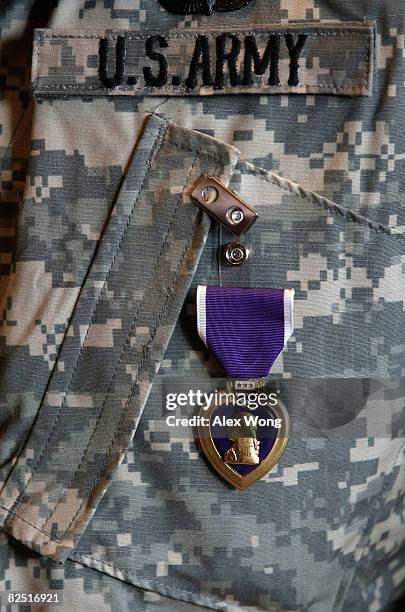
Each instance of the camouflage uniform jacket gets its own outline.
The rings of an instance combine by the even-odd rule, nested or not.
[[[0,218],[0,592],[58,593],[66,610],[190,612],[199,608],[227,611],[389,611],[405,591],[405,422],[405,5],[399,0],[257,0],[251,2],[147,0],[3,0],[0,7]],[[280,391],[290,414],[292,430],[288,447],[276,467],[247,491],[234,491],[210,468],[197,447],[193,431],[168,427],[163,414],[167,390],[215,389],[225,382],[223,369],[197,336],[195,294],[198,285],[290,288],[295,290],[295,331],[273,367],[271,381]],[[234,237],[192,202],[188,190],[203,173],[215,176],[255,208],[260,218],[241,241],[251,249],[249,259],[241,266],[227,266],[222,250]],[[21,610],[58,609],[55,603],[19,605]]]

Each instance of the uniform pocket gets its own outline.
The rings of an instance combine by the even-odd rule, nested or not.
[[[404,238],[283,178],[240,161],[231,177],[230,186],[258,210],[259,218],[242,240],[252,250],[249,259],[238,268],[223,263],[221,250],[236,237],[213,224],[184,307],[156,377],[132,445],[72,558],[140,586],[215,609],[235,610],[311,609],[332,610],[345,592],[355,564],[368,575],[368,562],[374,548],[396,551],[403,539],[394,527],[386,537],[384,520],[398,502],[385,498],[385,491],[403,488],[401,466],[404,380],[394,375],[400,370],[404,285],[403,280]],[[163,402],[167,391],[198,389],[209,392],[224,387],[223,370],[198,340],[194,291],[198,284],[217,284],[222,281],[225,286],[284,287],[295,288],[295,331],[274,368],[269,384],[279,391],[291,418],[290,441],[278,464],[260,481],[242,493],[229,487],[208,465],[195,444],[195,430],[168,426]],[[322,581],[315,580],[322,568]],[[116,530],[111,538],[111,520]]]

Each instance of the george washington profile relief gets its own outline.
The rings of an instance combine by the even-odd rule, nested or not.
[[[256,427],[246,422],[245,417],[252,416],[246,412],[242,412],[235,415],[235,420],[240,420],[240,425],[236,424],[229,427],[229,432],[228,437],[233,443],[231,447],[224,453],[224,462],[228,464],[233,464],[256,465],[260,463],[259,452],[260,443],[257,439],[256,434]]]

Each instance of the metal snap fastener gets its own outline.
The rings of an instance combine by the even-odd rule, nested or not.
[[[244,218],[244,215],[242,210],[236,207],[230,209],[227,213],[227,217],[231,223],[235,224],[236,225],[242,222]]]
[[[243,264],[247,260],[249,256],[249,249],[242,243],[236,242],[232,242],[225,246],[224,251],[225,258],[228,264],[234,266],[239,266]]]
[[[257,213],[253,207],[242,200],[239,196],[229,189],[220,181],[204,173],[193,186],[189,193],[193,201],[209,214],[217,221],[238,237],[247,232],[258,217]]]

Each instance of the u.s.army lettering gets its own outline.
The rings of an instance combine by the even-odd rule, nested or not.
[[[290,59],[288,85],[296,87],[299,83],[299,58],[303,52],[308,35],[287,33],[283,35],[269,33],[265,47],[261,50],[255,36],[250,34],[243,38],[233,33],[222,33],[215,37],[215,45],[210,44],[210,37],[203,34],[196,37],[193,51],[185,84],[188,89],[194,89],[200,84],[218,89],[224,88],[227,77],[231,87],[253,85],[253,74],[261,76],[268,72],[267,85],[276,86],[280,83],[279,75],[280,45],[285,43]],[[99,49],[99,78],[107,89],[124,85],[135,85],[141,77],[137,75],[126,74],[125,66],[131,40],[123,36],[118,36],[115,43],[115,48],[107,38],[101,38]],[[167,57],[162,51],[169,48],[170,43],[166,36],[156,35],[146,38],[144,52],[146,57],[157,63],[155,71],[149,66],[143,66],[143,79],[147,87],[164,87],[170,79],[173,86],[182,86],[181,76],[169,74]],[[115,53],[115,75],[109,75],[108,66],[111,62],[109,55]],[[239,58],[243,55],[242,70],[238,69]]]

